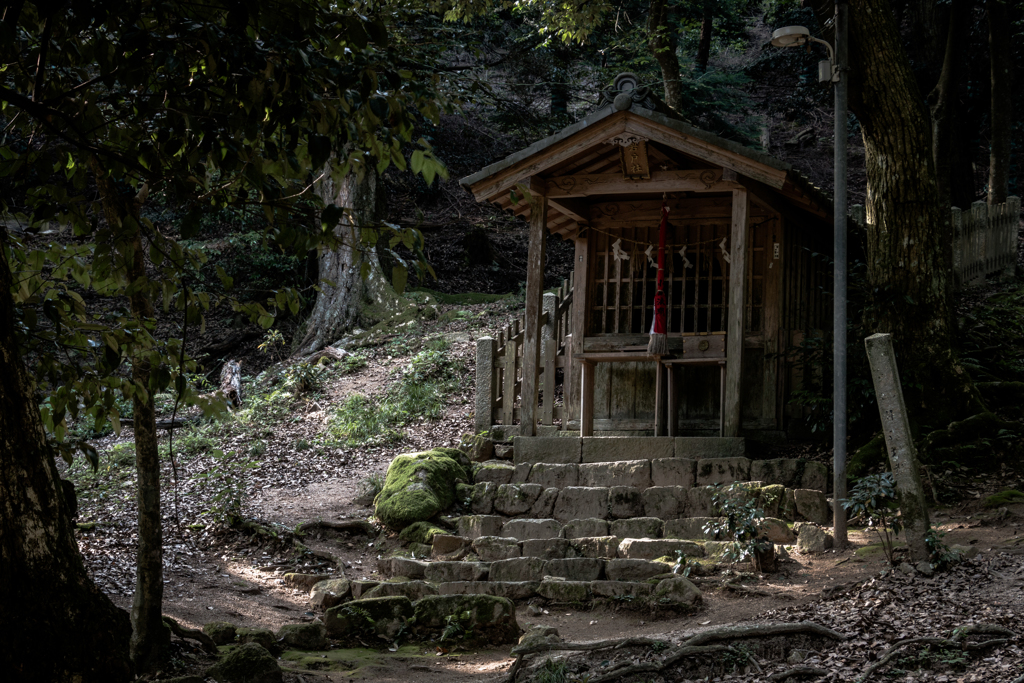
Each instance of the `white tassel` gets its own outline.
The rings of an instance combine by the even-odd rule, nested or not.
[[[723,238],[720,243],[720,248],[722,252],[723,258],[725,262],[731,264],[731,259],[730,255],[726,249],[727,238]]]
[[[691,262],[688,259],[686,255],[687,245],[683,245],[681,249],[680,249],[678,253],[682,257],[683,267],[686,268],[692,268],[693,266]]]
[[[618,261],[629,260],[629,256],[626,252],[622,250],[621,245],[621,239],[617,239],[612,245],[613,257]]]
[[[654,249],[653,245],[649,245],[645,251],[645,255],[646,255],[650,265],[655,267],[655,261],[652,255]]]

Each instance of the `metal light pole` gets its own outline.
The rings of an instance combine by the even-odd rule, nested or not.
[[[834,451],[834,479],[833,483],[834,537],[836,547],[841,548],[848,544],[846,514],[839,501],[846,498],[847,434],[847,196],[848,28],[849,7],[846,0],[835,0],[835,48],[827,42],[811,36],[805,27],[791,26],[778,29],[773,34],[772,44],[778,47],[800,46],[812,41],[825,45],[829,53],[829,60],[819,64],[819,81],[834,83],[834,358],[833,431]]]

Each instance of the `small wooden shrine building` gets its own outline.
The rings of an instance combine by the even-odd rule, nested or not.
[[[832,202],[783,161],[685,124],[630,74],[621,74],[603,97],[603,106],[584,119],[460,181],[478,198],[529,219],[530,235],[524,321],[477,343],[477,431],[496,429],[524,436],[576,430],[581,435],[663,435],[780,436],[787,428],[787,401],[799,375],[786,356],[805,334],[831,326],[831,265],[821,254],[832,253]],[[663,201],[668,209],[666,284],[669,355],[652,356],[646,351],[653,317],[659,225]],[[546,232],[575,242],[573,278],[555,292],[543,293]]]

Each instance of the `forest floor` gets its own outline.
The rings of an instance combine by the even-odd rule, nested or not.
[[[457,444],[471,429],[475,339],[505,326],[522,303],[513,296],[476,303],[441,303],[433,320],[420,320],[401,333],[381,336],[342,361],[305,375],[292,360],[276,364],[244,384],[244,406],[227,416],[177,430],[172,446],[164,437],[165,613],[196,629],[213,620],[270,629],[315,618],[305,591],[286,586],[281,576],[288,571],[373,579],[379,556],[398,544],[396,538],[314,532],[301,537],[306,551],[297,550],[295,528],[306,521],[366,519],[373,510],[355,501],[365,478],[382,475],[395,454]],[[905,681],[1010,681],[1024,672],[1024,505],[984,509],[985,497],[1007,488],[1024,488],[1024,473],[1005,465],[994,471],[957,472],[957,501],[934,507],[934,522],[948,542],[978,550],[976,558],[932,579],[892,572],[872,530],[852,529],[849,548],[812,556],[792,553],[775,574],[746,577],[743,588],[733,589],[716,580],[701,585],[705,601],[699,613],[682,616],[618,608],[518,610],[519,625],[554,626],[566,641],[648,636],[672,643],[700,630],[745,622],[812,620],[851,635],[851,640],[809,652],[807,663],[830,672],[820,680],[852,680],[896,640],[911,636],[948,636],[952,628],[972,623],[995,623],[1015,629],[1019,635],[1009,642],[963,658],[951,650],[910,649],[897,668]],[[135,502],[132,434],[127,430],[95,441],[103,454],[99,471],[91,472],[79,461],[66,473],[79,490],[79,543],[92,578],[121,608],[130,608],[134,579]],[[346,672],[290,672],[293,681],[362,679],[384,681],[498,680],[514,662],[508,648],[441,652],[433,646],[405,646],[395,651],[350,651]],[[653,654],[634,650],[555,658],[538,680],[581,680],[627,656],[639,661]],[[768,671],[728,672],[721,661],[690,669],[675,667],[652,680],[767,680]],[[381,417],[411,383],[436,388],[390,423]],[[830,457],[821,443],[777,446],[772,456]],[[195,670],[209,660],[187,643],[177,645],[176,670]],[[376,435],[359,434],[357,426],[377,414]],[[166,418],[172,401],[161,396]]]

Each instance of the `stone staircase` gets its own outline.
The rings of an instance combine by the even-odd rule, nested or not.
[[[415,600],[425,595],[484,594],[523,600],[539,596],[549,601],[579,603],[600,598],[681,605],[691,604],[693,587],[672,573],[678,562],[716,563],[722,556],[730,540],[703,531],[720,512],[712,499],[726,484],[743,483],[748,485],[729,494],[757,501],[767,516],[763,528],[773,543],[792,543],[797,539],[789,523],[805,521],[828,525],[832,513],[826,495],[830,479],[827,465],[801,460],[750,460],[744,456],[744,439],[696,438],[603,437],[591,438],[540,437],[515,439],[511,460],[495,459],[473,464],[473,484],[458,485],[458,495],[468,514],[448,516],[441,522],[451,533],[433,532],[431,545],[410,543],[411,556],[382,557],[378,569],[389,581],[353,587],[353,597],[405,596]]]

